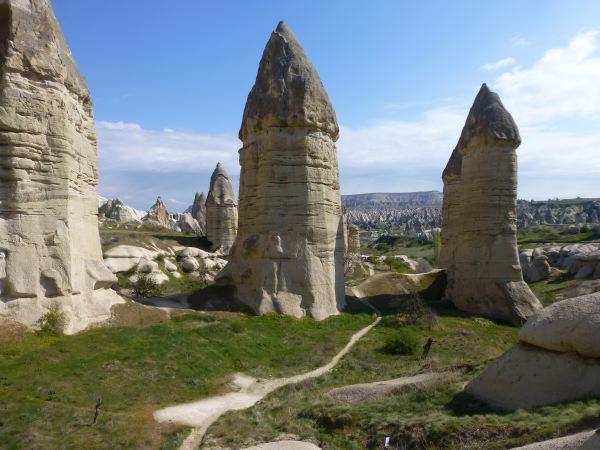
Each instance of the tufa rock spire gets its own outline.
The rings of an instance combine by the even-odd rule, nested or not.
[[[248,97],[238,138],[245,142],[252,134],[274,127],[283,127],[290,128],[301,127],[321,131],[329,135],[335,142],[339,133],[335,112],[318,74],[294,34],[284,23],[280,22],[277,28],[272,34],[265,48],[259,67],[255,83]]]

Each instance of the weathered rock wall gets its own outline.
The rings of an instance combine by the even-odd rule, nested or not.
[[[318,320],[337,313],[344,301],[343,263],[344,259],[344,238],[336,145],[338,130],[335,114],[317,74],[292,32],[281,22],[265,49],[255,84],[249,96],[240,133],[244,146],[240,151],[241,178],[240,183],[240,229],[228,265],[218,278],[224,283],[230,282],[235,285],[239,299],[260,314],[274,311],[298,317],[307,315]]]
[[[69,331],[77,331],[92,321],[107,318],[111,304],[120,300],[113,291],[106,289],[117,279],[103,266],[98,229],[96,184],[98,175],[95,131],[92,114],[92,105],[85,81],[77,69],[48,0],[28,1],[0,0],[0,145],[2,149],[0,179],[0,249],[5,258],[0,274],[1,303],[0,314],[7,314],[28,325],[32,325],[53,300],[59,302],[70,319]]]

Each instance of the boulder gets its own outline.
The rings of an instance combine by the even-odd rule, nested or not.
[[[188,256],[189,257],[184,257],[180,262],[181,267],[184,272],[188,273],[196,271],[200,268],[200,264],[198,260],[194,257]]]
[[[141,258],[105,258],[104,261],[104,265],[113,273],[127,272],[136,267],[140,259]]]
[[[519,336],[521,341],[544,349],[562,352],[576,352],[583,357],[600,358],[600,292],[565,300],[553,304],[534,314],[526,323],[520,331]]]
[[[247,99],[239,136],[243,143],[239,158],[241,167],[240,189],[239,230],[226,267],[217,277],[217,282],[235,286],[237,298],[259,314],[271,312],[322,319],[337,313],[344,304],[344,237],[336,145],[339,131],[334,109],[318,75],[295,36],[281,21],[267,43],[259,67],[255,83]]]
[[[146,273],[146,274],[157,271],[159,270],[159,266],[157,262],[150,260],[146,258],[141,258],[143,259],[140,259],[137,265],[137,271],[142,273]]]
[[[142,258],[153,259],[157,257],[160,252],[156,250],[150,250],[142,247],[129,245],[119,245],[109,249],[104,252],[104,258]]]
[[[447,268],[448,284],[446,294],[459,309],[473,314],[520,324],[541,307],[541,303],[524,282],[518,255],[516,236],[517,148],[521,142],[518,129],[511,115],[504,107],[499,97],[483,84],[470,111],[458,142],[443,173],[444,187],[442,246],[440,257],[440,265]]]
[[[97,203],[98,163],[92,103],[86,81],[77,68],[49,0],[2,0],[0,4],[0,138],[2,146],[2,188],[0,192],[0,248],[3,258],[0,282],[0,314],[32,328],[53,303],[59,304],[67,319],[66,333],[75,333],[93,323],[109,319],[112,305],[125,301],[107,287],[117,280],[104,266],[98,229],[98,207]]]
[[[176,264],[169,260],[165,260],[164,263],[165,269],[170,272],[174,272],[178,269]]]

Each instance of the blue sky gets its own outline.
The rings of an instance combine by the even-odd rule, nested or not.
[[[523,144],[518,152],[520,160],[519,197],[528,198],[600,196],[600,35],[600,1],[505,1],[501,2],[315,1],[221,1],[179,0],[167,3],[154,0],[53,0],[54,8],[79,67],[88,80],[94,104],[99,137],[100,195],[120,198],[135,207],[146,210],[160,194],[173,212],[184,209],[193,199],[195,191],[207,190],[210,173],[218,161],[224,162],[236,184],[239,176],[237,135],[245,100],[254,80],[264,45],[280,19],[293,29],[317,69],[335,107],[342,132],[338,146],[343,193],[441,189],[440,174],[459,135],[469,107],[481,83],[486,82],[500,94],[522,130]]]

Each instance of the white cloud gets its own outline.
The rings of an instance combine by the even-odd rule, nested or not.
[[[101,169],[115,171],[133,171],[166,172],[176,171],[187,172],[197,172],[211,170],[221,161],[228,170],[237,171],[238,165],[238,150],[240,146],[238,139],[233,135],[206,134],[175,131],[171,129],[165,129],[161,131],[145,130],[140,125],[120,122],[98,122],[97,127],[99,146],[99,157]]]
[[[512,45],[516,47],[526,47],[530,45],[530,42],[525,38],[518,36],[516,36],[511,39],[511,41]]]
[[[501,75],[494,84],[505,102],[519,123],[534,124],[542,124],[556,119],[577,118],[592,118],[600,113],[600,56],[598,52],[598,43],[599,31],[588,31],[576,35],[566,47],[550,49],[536,62],[529,68],[517,67]]]
[[[509,66],[516,64],[516,60],[515,59],[511,57],[507,57],[500,60],[494,63],[489,63],[484,65],[479,69],[486,71],[491,71],[500,69]]]

